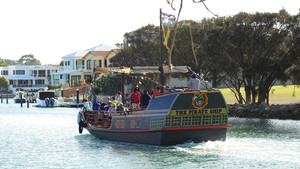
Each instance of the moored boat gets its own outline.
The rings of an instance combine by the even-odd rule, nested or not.
[[[207,141],[226,140],[226,136],[227,128],[232,127],[228,123],[228,109],[224,98],[220,91],[214,90],[203,90],[199,91],[187,91],[175,92],[153,97],[146,109],[139,111],[125,111],[114,113],[99,111],[81,111],[79,114],[79,131],[83,128],[87,129],[89,133],[101,139],[144,144],[158,145],[165,146],[185,143],[186,142],[198,142]]]
[[[62,101],[58,99],[55,98],[55,92],[53,91],[39,91],[38,94],[38,98],[36,99],[37,103],[38,106],[43,107],[56,107],[60,105]]]
[[[26,103],[26,99],[24,95],[23,96],[23,92],[19,91],[21,92],[16,92],[16,96],[14,98],[14,102],[17,103],[22,103],[20,102],[25,103]]]

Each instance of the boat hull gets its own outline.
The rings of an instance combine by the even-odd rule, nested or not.
[[[20,102],[25,103],[26,103],[26,99],[14,99],[14,102],[17,103],[22,103]]]
[[[107,140],[116,141],[127,142],[131,143],[146,144],[164,146],[168,146],[172,145],[181,144],[188,142],[194,142],[196,143],[210,140],[211,141],[215,141],[219,140],[224,141],[226,140],[226,136],[227,126],[222,126],[222,128],[206,128],[184,129],[166,129],[146,131],[117,131],[107,130],[103,129],[103,130],[95,128],[86,128],[89,132],[91,134],[98,138]]]

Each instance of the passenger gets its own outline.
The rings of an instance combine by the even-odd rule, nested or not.
[[[115,103],[111,103],[110,108],[108,111],[111,113],[115,113],[116,111],[116,104]]]
[[[89,103],[89,101],[88,103],[86,99],[83,99],[82,103],[83,101],[83,111],[91,111],[91,109]]]
[[[112,100],[111,102],[115,104],[117,106],[119,106],[119,104],[117,100],[116,100],[114,96],[113,95]]]
[[[188,90],[200,90],[200,81],[197,77],[196,79],[196,74],[194,73],[190,76],[192,77],[188,82]]]
[[[122,103],[122,92],[118,91],[117,94],[116,99],[119,104]]]
[[[156,96],[161,94],[160,91],[160,87],[158,86],[157,85],[156,90],[153,94],[153,96]]]
[[[110,101],[111,103],[111,98],[109,96],[106,101],[107,105]]]
[[[94,112],[95,114],[99,109],[100,104],[97,100],[97,96],[94,96],[93,105],[92,109]]]
[[[132,107],[134,111],[135,109],[135,111],[140,109],[140,102],[141,96],[139,92],[139,88],[137,86],[132,93],[130,97],[131,103],[132,101]]]
[[[151,100],[151,96],[149,95],[148,90],[145,90],[143,95],[141,97],[141,108],[144,108],[142,109],[147,108],[148,105],[150,100]]]
[[[123,103],[120,103],[118,107],[117,108],[117,112],[120,113],[124,112],[125,110]]]
[[[170,93],[171,93],[171,91],[169,87],[170,86],[166,86],[164,92],[165,94]]]
[[[108,107],[106,103],[102,103],[100,107],[100,110],[103,111],[108,111]]]

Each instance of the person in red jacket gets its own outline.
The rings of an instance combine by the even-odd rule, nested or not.
[[[161,94],[160,91],[160,87],[158,86],[157,85],[156,90],[153,94],[152,96],[157,96]]]
[[[132,101],[132,106],[133,110],[139,110],[140,108],[140,102],[141,96],[139,92],[139,88],[137,86],[132,93],[130,97],[131,103]]]

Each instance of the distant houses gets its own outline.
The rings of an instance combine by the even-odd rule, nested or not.
[[[121,49],[115,49],[107,45],[102,44],[92,48],[81,51],[76,52],[62,57],[63,67],[62,71],[59,71],[55,73],[51,74],[51,84],[54,85],[64,84],[67,83],[69,87],[73,87],[82,85],[86,81],[90,79],[95,79],[94,72],[95,68],[104,68],[110,66],[110,59],[114,57]]]
[[[17,89],[22,89],[30,91],[45,89],[50,85],[51,74],[56,72],[62,69],[58,66],[38,65],[14,65],[16,66],[12,66],[0,67],[1,76],[5,76],[9,81],[8,91],[12,91],[12,93],[15,93]]]
[[[14,93],[16,90],[21,88],[28,91],[35,90],[46,89],[47,86],[51,85],[53,86],[62,84],[68,87],[81,86],[86,80],[96,78],[93,73],[96,68],[104,68],[110,66],[110,59],[114,57],[121,50],[104,44],[99,45],[82,51],[78,51],[62,57],[63,66],[29,65],[22,65],[12,66],[0,67],[1,76],[5,76],[10,82],[8,89]]]

